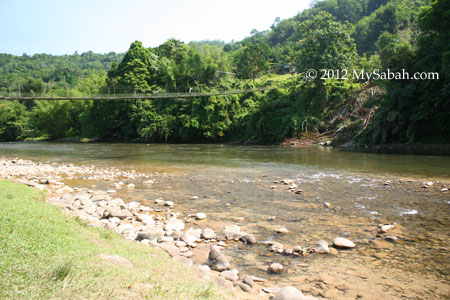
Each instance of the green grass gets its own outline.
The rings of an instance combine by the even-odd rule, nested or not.
[[[223,299],[229,297],[211,284],[203,283],[198,280],[193,270],[174,264],[168,256],[160,250],[128,241],[115,233],[104,229],[97,229],[86,226],[75,219],[66,216],[56,208],[42,201],[43,195],[32,188],[6,181],[0,181],[0,299]],[[109,263],[99,258],[99,253],[108,254],[117,254],[131,261],[135,267],[127,268]]]

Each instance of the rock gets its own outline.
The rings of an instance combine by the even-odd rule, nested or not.
[[[263,278],[255,276],[250,276],[253,280],[255,282],[266,282],[267,280]]]
[[[165,206],[171,207],[174,206],[174,202],[172,201],[165,201],[164,203],[164,207]]]
[[[144,180],[143,184],[153,184],[154,182],[154,181],[150,179],[145,181]]]
[[[56,190],[55,192],[59,194],[63,194],[70,193],[74,192],[74,189],[69,187],[70,186],[65,186],[63,187],[62,187]]]
[[[206,214],[202,212],[198,212],[195,216],[196,219],[198,220],[202,220],[207,218],[207,215]]]
[[[386,225],[381,225],[379,228],[380,233],[385,233],[390,230],[395,228],[395,225],[388,224]]]
[[[295,253],[299,253],[304,251],[303,250],[301,246],[298,245],[294,247],[293,250]]]
[[[269,216],[268,219],[269,220],[271,221],[276,219],[276,216]]]
[[[442,187],[441,192],[447,192],[448,190],[448,188],[443,188]]]
[[[145,231],[139,233],[137,239],[140,240],[147,239],[151,241],[156,240],[161,237],[164,236],[164,230],[158,227],[147,227]]]
[[[215,247],[211,247],[210,250],[208,258],[207,265],[213,270],[215,270],[221,272],[230,269],[230,265],[227,259],[220,251],[220,250]]]
[[[272,299],[273,300],[305,300],[305,297],[302,292],[301,292],[297,289],[296,288],[291,286],[287,286],[280,289]]]
[[[328,202],[325,202],[324,205],[324,207],[328,209],[332,209],[332,205]]]
[[[238,287],[245,292],[250,293],[251,293],[252,289],[251,287],[244,283],[238,282],[234,282],[233,285],[234,287]]]
[[[241,232],[240,227],[236,225],[231,225],[225,227],[222,232],[223,237],[228,240],[238,239],[246,235],[244,232]]]
[[[257,242],[256,238],[252,235],[251,234],[247,234],[241,238],[242,241],[247,244],[256,244]]]
[[[196,229],[190,228],[185,232],[181,238],[181,240],[191,246],[200,238],[202,232],[201,229]]]
[[[332,243],[334,247],[343,248],[353,248],[357,246],[351,241],[345,238],[340,237],[336,237],[332,242]]]
[[[177,241],[176,240],[175,245],[180,248],[188,246],[187,245],[185,242],[181,241]]]
[[[178,248],[171,242],[166,242],[158,244],[158,247],[162,249],[170,255],[171,257],[180,256],[180,252]]]
[[[252,288],[254,285],[254,280],[252,276],[246,275],[243,280],[243,284],[244,283],[250,287]]]
[[[268,267],[268,271],[272,273],[281,273],[284,269],[283,265],[282,265],[278,263],[273,263]]]
[[[168,219],[165,225],[165,230],[168,231],[174,231],[179,232],[185,229],[185,225],[183,221],[176,218],[171,218],[169,219]]]
[[[197,200],[200,198],[197,196],[193,196],[192,195],[191,200]]]
[[[182,256],[175,256],[174,258],[173,256],[173,260],[187,267],[191,267],[193,266],[193,262],[192,260]]]
[[[116,217],[120,219],[124,219],[133,217],[133,215],[130,211],[122,209],[115,207],[108,207],[107,206],[106,211],[110,217]]]
[[[239,275],[238,277],[239,271],[236,269],[232,269],[234,270],[230,270],[222,271],[219,276],[220,276],[226,279],[227,280],[234,281],[238,281],[239,279]]]
[[[316,244],[313,248],[314,252],[316,253],[325,254],[329,254],[330,252],[330,250],[328,246],[328,242],[324,241],[325,240],[321,240],[316,243]]]
[[[155,222],[152,216],[144,214],[138,214],[136,218],[137,220],[141,222],[145,225],[151,225],[151,226],[155,224]]]
[[[136,186],[132,183],[131,183],[127,185],[127,189],[134,189],[135,187]]]
[[[174,242],[174,238],[170,236],[163,236],[157,239],[158,243],[173,242]]]
[[[98,256],[109,263],[119,266],[128,268],[132,268],[133,267],[133,263],[132,263],[127,259],[118,255],[111,255],[103,254],[99,254]]]
[[[202,238],[207,240],[210,239],[215,239],[217,236],[215,232],[211,229],[210,228],[206,228],[204,229],[203,230],[201,236]]]
[[[73,196],[75,200],[81,200],[81,201],[90,199],[91,197],[91,195],[89,193],[85,192],[78,192],[73,195]]]
[[[289,230],[286,228],[280,228],[275,231],[280,234],[285,234],[289,233]]]
[[[109,222],[112,224],[118,225],[121,222],[119,218],[115,217],[111,217],[110,219],[109,217]]]
[[[427,186],[432,186],[433,184],[433,182],[429,181],[427,182],[426,183]]]
[[[125,208],[126,206],[124,201],[120,198],[116,198],[110,201],[109,202],[109,206],[114,207],[121,207]]]
[[[388,241],[395,242],[399,239],[395,236],[389,235],[384,238]]]
[[[191,258],[193,256],[193,252],[191,251],[186,251],[188,252],[184,252],[179,255],[186,257],[187,258]]]
[[[156,199],[154,202],[155,204],[162,205],[165,201],[162,199]]]

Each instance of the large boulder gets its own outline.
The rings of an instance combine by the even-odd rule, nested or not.
[[[220,252],[220,250],[215,247],[211,247],[210,252],[208,258],[207,265],[213,270],[215,270],[220,272],[231,269],[230,268],[230,264],[226,257]]]

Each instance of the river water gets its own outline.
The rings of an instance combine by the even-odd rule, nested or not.
[[[295,285],[308,294],[327,299],[448,299],[450,292],[449,252],[450,248],[450,192],[441,192],[444,187],[450,188],[450,156],[380,154],[349,152],[331,148],[317,147],[286,148],[266,146],[196,145],[139,144],[1,143],[0,156],[16,156],[37,161],[68,162],[76,164],[124,168],[152,174],[156,182],[150,187],[137,180],[134,192],[118,193],[125,200],[136,200],[151,204],[156,197],[174,201],[180,211],[202,211],[208,215],[207,221],[198,221],[196,226],[220,230],[224,225],[237,224],[245,231],[252,233],[261,241],[277,241],[289,248],[299,245],[303,247],[312,246],[319,240],[330,241],[339,235],[354,240],[358,247],[351,250],[342,250],[332,255],[313,254],[302,257],[283,255],[267,251],[269,246],[262,244],[251,246],[237,243],[225,251],[233,260],[233,264],[242,272],[267,278],[276,285]],[[287,271],[278,275],[267,274],[267,265],[276,261],[287,267]],[[391,224],[395,222],[397,228],[385,234],[378,234],[377,224]],[[284,179],[291,179],[303,192],[296,194],[288,190],[288,185],[279,182]],[[289,234],[276,234],[275,230],[283,227],[289,230]],[[75,181],[80,186],[89,186],[92,182]],[[96,182],[98,187],[107,188],[109,183]],[[386,240],[386,234],[397,237],[396,241]],[[424,182],[432,181],[434,185],[424,188]],[[331,205],[331,209],[323,207],[326,201]],[[200,199],[190,200],[195,195]]]

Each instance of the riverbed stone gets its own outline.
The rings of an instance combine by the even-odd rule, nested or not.
[[[381,225],[379,228],[380,233],[385,233],[395,228],[395,225],[389,224],[383,224],[385,225]]]
[[[166,231],[174,231],[179,232],[185,229],[185,225],[183,221],[176,218],[171,218],[169,219],[168,219],[164,227]]]
[[[141,222],[145,225],[149,225],[151,226],[155,224],[155,222],[152,216],[151,215],[143,214],[138,214],[136,218],[137,220]]]
[[[157,246],[162,249],[166,252],[172,257],[179,256],[180,254],[179,248],[175,246],[173,242],[165,242],[157,244],[159,245]]]
[[[291,286],[287,286],[280,289],[272,299],[273,300],[305,300],[305,297],[302,292],[301,292],[296,288]]]
[[[194,245],[197,240],[200,239],[200,238],[202,231],[201,229],[196,229],[190,228],[185,232],[181,238],[181,240],[191,246]]]
[[[234,282],[239,280],[239,271],[237,269],[233,269],[231,270],[227,270],[223,271],[218,275],[224,277],[226,279]]]
[[[120,219],[124,219],[128,218],[133,217],[133,215],[130,211],[122,209],[115,207],[108,207],[107,206],[106,211],[110,217],[116,217]]]
[[[246,233],[242,232],[241,231],[240,226],[236,225],[229,225],[231,226],[227,226],[223,229],[222,234],[223,237],[228,240],[238,239],[246,235]]]
[[[338,237],[334,239],[333,239],[332,243],[334,247],[341,248],[352,248],[356,247],[355,243],[351,241],[348,239],[342,237]]]
[[[273,263],[268,267],[268,271],[271,273],[279,273],[283,272],[284,268],[284,266],[278,263]]]
[[[246,275],[243,279],[243,283],[244,283],[252,288],[254,286],[254,282],[255,282],[252,276]]]
[[[289,233],[289,230],[288,229],[283,227],[284,228],[280,228],[275,231],[280,234],[285,234]]]
[[[151,227],[147,226],[146,230],[138,234],[138,240],[147,239],[151,241],[156,240],[164,235],[164,231],[162,228],[156,227]]]
[[[204,229],[203,230],[201,236],[202,238],[207,240],[210,239],[215,239],[217,236],[215,232],[211,229],[210,228],[206,228]]]
[[[219,249],[215,247],[211,247],[210,250],[208,257],[207,265],[213,270],[215,270],[220,272],[231,269],[230,268],[230,264],[227,258],[221,253]]]
[[[257,243],[257,239],[251,234],[247,234],[245,235],[240,239],[245,243],[248,244],[255,244]]]
[[[198,212],[197,214],[196,212],[195,218],[198,220],[203,220],[207,218],[207,215],[206,214],[202,212]]]
[[[330,250],[328,246],[328,242],[324,241],[325,240],[321,240],[317,242],[313,248],[313,249],[315,253],[324,254],[329,254],[330,252]]]
[[[233,286],[235,287],[239,287],[242,291],[249,293],[251,293],[252,289],[251,287],[246,284],[242,282],[233,282]]]

